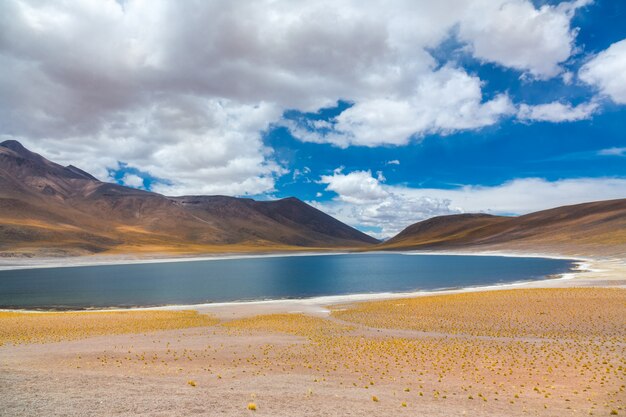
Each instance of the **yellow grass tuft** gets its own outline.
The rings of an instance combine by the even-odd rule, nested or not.
[[[522,289],[451,294],[419,297],[408,299],[366,302],[333,311],[332,315],[343,320],[373,327],[401,329],[478,336],[511,337],[534,337],[550,339],[576,339],[580,337],[616,337],[626,342],[626,334],[623,330],[626,325],[626,291],[619,289],[597,288]]]
[[[195,327],[209,326],[217,324],[219,320],[207,315],[199,314],[195,311],[172,311],[145,310],[141,311],[82,312],[29,313],[19,312],[0,312],[0,344],[7,343],[19,344],[26,343],[41,343],[80,339],[95,336],[118,334],[138,333]]]
[[[244,360],[255,367],[257,374],[279,370],[305,373],[315,382],[325,381],[365,389],[392,384],[400,391],[415,393],[419,402],[463,397],[471,402],[512,404],[516,407],[525,407],[528,401],[540,401],[539,407],[547,406],[551,409],[565,409],[573,404],[565,395],[575,391],[607,402],[624,394],[621,387],[626,376],[624,364],[626,338],[622,330],[626,325],[626,291],[619,289],[586,288],[501,291],[487,293],[446,295],[379,301],[346,305],[334,309],[331,315],[349,324],[301,314],[275,314],[230,321],[222,324],[235,335],[241,332],[279,332],[307,338],[309,342],[296,341],[288,347],[265,346],[262,357],[254,355]],[[400,398],[398,405],[409,398]]]
[[[351,327],[339,324],[333,323],[325,319],[298,314],[271,314],[230,321],[223,324],[223,326],[232,330],[240,330],[265,331],[278,332],[313,338],[318,337],[328,337],[340,334],[351,329]]]

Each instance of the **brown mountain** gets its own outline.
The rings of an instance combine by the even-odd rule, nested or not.
[[[285,249],[361,247],[377,243],[377,240],[335,219],[295,198],[289,198],[276,201],[256,201],[251,199],[220,196],[195,196],[171,197],[100,181],[75,166],[64,167],[28,150],[16,141],[0,142],[0,254],[5,256],[20,255],[74,255],[101,252],[178,252],[183,253],[252,251]]]
[[[465,214],[436,217],[411,225],[397,235],[380,246],[380,249],[467,250],[505,250],[577,255],[626,256],[626,199],[594,202],[554,208],[517,217],[492,216],[485,214]]]

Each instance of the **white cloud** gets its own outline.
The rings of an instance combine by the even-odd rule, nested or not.
[[[327,131],[311,130],[311,126],[303,126],[293,123],[287,124],[293,135],[304,141],[320,143],[330,143],[344,148],[350,145],[377,146],[388,144],[405,145],[413,135],[421,136],[431,133],[447,134],[460,130],[475,129],[494,124],[502,117],[514,113],[514,107],[507,95],[502,94],[487,102],[482,102],[481,80],[477,77],[471,76],[461,69],[446,66],[436,71],[425,75],[418,82],[414,90],[405,97],[379,98],[361,101],[339,114],[332,122],[332,129]]]
[[[418,194],[428,193],[441,198],[449,198],[455,206],[460,207],[465,211],[522,214],[564,205],[593,201],[622,198],[626,195],[626,179],[618,178],[583,178],[549,181],[539,178],[519,178],[494,187],[474,186],[466,186],[451,190],[425,190],[413,191]]]
[[[152,190],[169,195],[200,194],[257,194],[273,191],[276,176],[286,173],[285,169],[271,158],[271,150],[264,147],[259,132],[267,128],[267,121],[279,115],[273,105],[262,103],[255,105],[243,105],[224,100],[206,99],[193,96],[177,96],[153,102],[150,107],[139,107],[115,114],[94,135],[82,135],[36,139],[20,138],[26,146],[62,164],[72,164],[82,167],[100,178],[106,178],[108,167],[116,169],[120,161],[160,179],[169,180],[165,183],[152,183]]]
[[[333,135],[304,138],[338,145],[361,144],[369,146],[406,143],[411,136],[471,129],[491,125],[514,111],[506,94],[484,102],[481,79],[449,65],[439,70],[431,52],[456,29],[474,56],[542,78],[558,73],[560,63],[572,54],[575,32],[570,27],[571,13],[579,2],[535,8],[529,0],[459,0],[382,2],[348,0],[340,3],[328,0],[303,3],[286,0],[181,2],[172,0],[126,0],[121,4],[112,0],[88,0],[77,2],[44,2],[33,0],[7,0],[0,3],[0,136],[22,140],[26,145],[57,160],[83,167],[101,178],[120,161],[154,176],[172,181],[172,186],[160,185],[157,190],[169,193],[207,193],[252,194],[272,191],[277,177],[287,172],[263,144],[259,133],[278,120],[286,109],[313,111],[343,99],[356,103],[332,124]],[[316,121],[314,129],[329,129],[325,123]],[[517,57],[509,53],[517,48],[521,51]]]
[[[144,182],[143,178],[137,175],[128,173],[123,176],[122,181],[124,185],[135,188],[143,188],[144,186]]]
[[[387,161],[386,165],[400,165],[400,161],[396,159],[397,160],[393,160]]]
[[[574,106],[568,103],[563,103],[556,101],[551,103],[536,105],[521,104],[517,115],[518,119],[525,121],[530,121],[565,122],[575,121],[589,119],[598,109],[598,104],[594,102],[584,103]]]
[[[338,199],[347,203],[360,204],[375,201],[383,200],[389,197],[389,193],[382,188],[379,179],[372,177],[371,171],[355,171],[345,175],[339,171],[335,171],[332,175],[322,176],[319,182],[323,184],[328,184],[326,190],[334,192],[338,194]]]
[[[586,83],[597,87],[601,93],[609,97],[617,104],[626,104],[626,39],[614,43],[608,48],[595,56],[580,69],[579,74],[579,78]]]
[[[468,42],[473,55],[480,59],[527,72],[534,77],[542,79],[554,77],[563,71],[560,64],[569,58],[574,49],[576,30],[570,27],[570,21],[576,9],[590,3],[592,0],[584,0],[568,3],[564,2],[556,6],[545,5],[537,9],[527,0],[510,0],[505,2],[492,2],[491,6],[480,2],[471,2],[466,18],[461,20],[459,34],[462,39]]]
[[[495,186],[478,186],[468,185],[450,189],[414,188],[398,185],[387,185],[375,178],[367,171],[357,171],[345,174],[337,170],[333,175],[323,176],[321,182],[327,185],[327,190],[338,194],[333,201],[315,204],[350,225],[361,227],[382,227],[379,237],[392,236],[411,224],[434,216],[468,212],[482,212],[496,214],[523,214],[559,206],[599,200],[623,198],[626,194],[626,179],[618,178],[585,178],[550,181],[539,178],[520,178]]]
[[[561,77],[565,85],[570,85],[572,82],[574,78],[574,73],[570,71],[566,71],[562,73]]]
[[[615,147],[611,148],[603,149],[599,151],[598,150],[598,155],[603,156],[626,156],[626,147]]]

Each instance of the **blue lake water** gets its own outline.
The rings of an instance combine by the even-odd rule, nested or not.
[[[571,260],[486,256],[410,255],[393,253],[269,257],[116,265],[28,269],[0,271],[0,308],[41,309],[71,309],[189,304],[251,300],[307,298],[321,296],[389,292],[400,292],[485,285],[539,279],[555,274],[565,273],[573,267]]]

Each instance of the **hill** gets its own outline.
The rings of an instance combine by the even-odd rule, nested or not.
[[[73,166],[64,167],[28,150],[16,141],[0,142],[0,256],[40,256],[77,255],[104,252],[155,252],[180,253],[225,252],[360,247],[374,244],[378,241],[295,198],[290,198],[274,201],[256,201],[251,199],[220,196],[194,196],[172,197],[100,181],[85,171]]]
[[[411,225],[391,239],[380,245],[380,249],[464,250],[499,250],[576,255],[626,256],[626,199],[620,199],[565,206],[533,213],[517,217],[494,216],[485,214],[464,214],[436,217]]]

